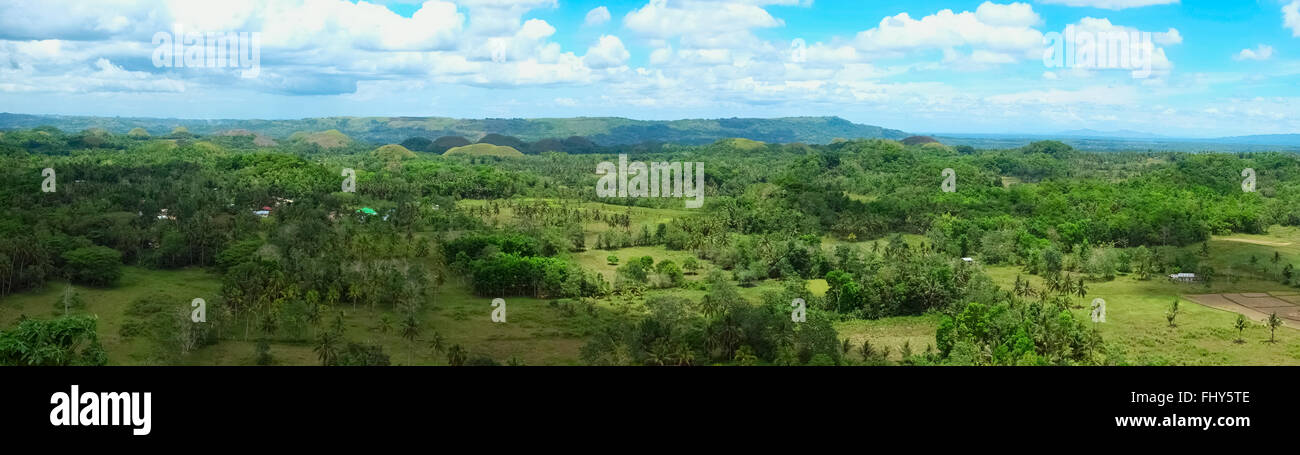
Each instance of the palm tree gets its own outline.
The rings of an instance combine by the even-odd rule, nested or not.
[[[1243,343],[1244,341],[1243,337],[1242,337],[1244,330],[1248,325],[1246,317],[1242,314],[1238,314],[1234,326],[1238,330],[1239,334],[1238,339],[1235,341],[1238,343]]]
[[[314,349],[321,361],[322,366],[327,366],[332,364],[336,361],[337,357],[338,342],[340,337],[337,333],[330,331],[323,331],[318,334],[316,345]]]
[[[337,304],[340,299],[340,293],[338,287],[332,285],[329,289],[326,295],[326,301],[329,306],[333,307]]]
[[[266,309],[263,313],[260,323],[260,327],[264,334],[269,337],[275,333],[279,327],[279,323],[276,312],[272,309]]]
[[[859,349],[859,352],[862,357],[864,362],[870,361],[875,355],[875,353],[870,343],[870,339],[864,339]]]
[[[1085,297],[1087,293],[1087,289],[1086,289],[1083,277],[1080,277],[1077,282],[1075,289],[1076,293],[1079,297]]]
[[[710,324],[704,327],[704,351],[707,357],[712,358],[714,351],[721,349],[722,345],[721,342],[720,331],[716,324]]]
[[[1275,343],[1275,330],[1278,326],[1282,325],[1282,320],[1278,316],[1276,312],[1272,312],[1266,321],[1266,325],[1270,328],[1270,343]]]
[[[686,343],[680,343],[677,347],[677,351],[675,354],[678,366],[693,366],[696,359],[695,356],[695,351],[689,347]]]
[[[464,364],[467,358],[467,352],[458,344],[451,347],[448,351],[448,364],[452,366],[460,366]]]
[[[322,317],[320,305],[319,303],[311,303],[307,308],[307,312],[306,316],[307,320],[312,326],[314,332],[318,326]]]
[[[1168,320],[1169,327],[1176,327],[1175,320],[1178,314],[1179,310],[1179,300],[1175,299],[1172,303],[1169,309],[1166,314],[1167,322]]]
[[[428,342],[428,347],[434,354],[445,353],[447,348],[446,345],[446,341],[442,335],[437,330],[433,330]]]
[[[1062,277],[1058,274],[1054,273],[1050,273],[1045,276],[1044,285],[1046,290],[1050,293],[1057,293],[1061,292],[1062,282]]]
[[[413,344],[420,332],[421,328],[418,320],[414,314],[408,314],[406,318],[403,320],[401,330],[401,336],[408,341],[408,366],[411,362],[411,354],[413,350]]]
[[[701,313],[707,318],[711,318],[722,311],[722,302],[715,298],[709,295],[705,295],[700,304]]]
[[[733,319],[729,313],[722,321],[722,325],[718,334],[719,338],[719,344],[728,358],[734,357],[735,352],[739,345],[743,336],[742,330],[737,321]]]
[[[345,313],[342,311],[337,312],[331,328],[336,332],[340,334],[344,333],[345,325],[344,319]]]

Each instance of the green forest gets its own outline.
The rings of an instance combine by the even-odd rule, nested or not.
[[[1300,294],[1300,279],[1292,266],[1300,251],[1300,156],[1290,153],[1085,152],[1052,140],[1001,150],[945,145],[930,138],[843,140],[817,145],[739,140],[606,146],[579,135],[544,138],[488,133],[476,142],[498,146],[480,154],[464,136],[414,135],[386,144],[351,138],[339,130],[295,133],[273,138],[244,131],[195,134],[181,126],[164,135],[142,129],[65,131],[49,126],[4,131],[0,138],[0,196],[7,213],[0,221],[0,365],[1103,365],[1300,364],[1300,343],[1285,312],[1238,315],[1187,296],[1267,293],[1284,300]],[[685,209],[680,198],[597,198],[597,163],[616,160],[621,152],[640,162],[704,162],[705,206]],[[1179,273],[1195,274],[1192,283],[1169,279]],[[1099,300],[1107,321],[1095,320]]]

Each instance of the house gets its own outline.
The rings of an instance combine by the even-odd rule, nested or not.
[[[271,214],[272,208],[267,206],[263,206],[261,210],[254,210],[253,213],[254,215],[265,218]]]
[[[155,217],[159,220],[176,220],[176,216],[168,214],[168,209],[164,208],[159,211],[159,214]]]
[[[964,257],[960,259],[967,264],[972,264],[974,263],[974,259],[970,257]]]
[[[1177,273],[1169,275],[1170,280],[1177,282],[1188,283],[1197,281],[1197,276],[1193,273]]]

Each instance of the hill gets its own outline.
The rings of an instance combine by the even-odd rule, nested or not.
[[[727,138],[715,142],[715,145],[724,146],[743,151],[752,151],[761,149],[767,145],[763,143],[764,142],[741,138]]]
[[[451,148],[444,153],[444,155],[462,155],[493,156],[508,157],[523,156],[523,154],[515,148],[507,146],[501,146],[484,143],[478,143],[465,146]]]
[[[476,141],[494,133],[491,143],[498,137],[510,137],[529,142],[553,138],[583,137],[598,145],[625,145],[652,142],[703,145],[727,138],[741,138],[770,143],[788,143],[795,142],[825,144],[836,138],[876,138],[901,139],[908,136],[905,132],[875,126],[856,124],[838,117],[800,117],[761,119],[745,118],[651,121],[609,117],[513,119],[459,119],[440,117],[337,117],[284,120],[232,119],[212,120],[36,115],[0,113],[0,129],[24,129],[47,125],[66,131],[80,131],[91,128],[99,128],[121,134],[138,127],[150,131],[169,131],[181,125],[193,134],[207,135],[229,130],[245,130],[277,138],[286,138],[298,132],[317,132],[335,130],[356,140],[379,144],[399,143],[412,137],[436,138],[446,136],[461,136]]]
[[[345,134],[337,130],[332,129],[327,131],[315,132],[310,132],[302,131],[296,132],[289,136],[289,141],[299,141],[314,144],[319,146],[323,149],[332,149],[345,147],[352,142],[351,138]]]
[[[414,158],[418,155],[401,145],[393,144],[388,144],[371,151],[372,156],[387,161],[397,161]]]
[[[940,142],[932,137],[926,136],[911,136],[900,141],[905,145],[914,145],[929,144],[938,143]]]

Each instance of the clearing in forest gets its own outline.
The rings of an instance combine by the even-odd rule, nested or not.
[[[1275,312],[1283,319],[1284,325],[1294,328],[1300,328],[1300,294],[1281,292],[1277,293],[1256,293],[1189,295],[1185,297],[1201,305],[1245,315],[1253,320],[1260,321],[1266,320],[1271,313]]]

